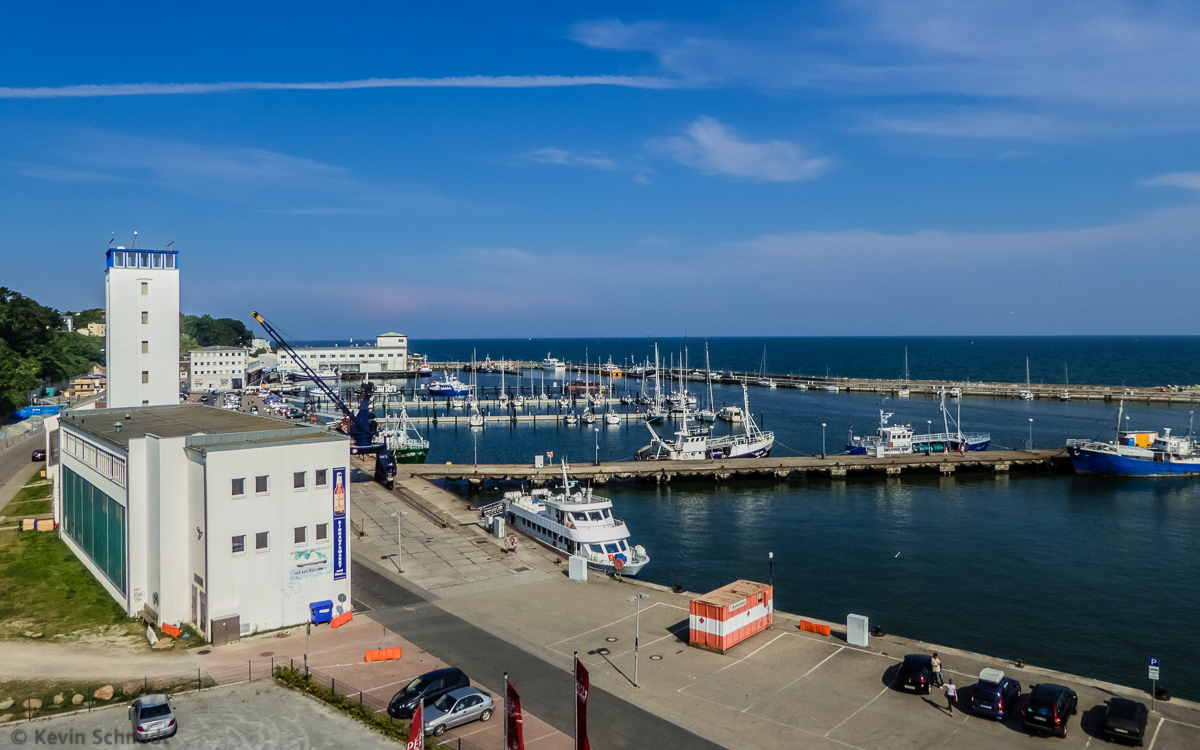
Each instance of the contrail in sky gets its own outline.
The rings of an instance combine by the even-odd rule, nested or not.
[[[108,97],[114,96],[174,95],[205,94],[242,91],[300,90],[337,90],[387,88],[543,88],[589,86],[611,86],[650,89],[675,89],[689,87],[684,82],[676,79],[656,77],[598,75],[588,76],[520,75],[516,76],[472,76],[429,78],[377,78],[343,81],[313,82],[245,82],[93,84],[47,87],[0,87],[0,98],[11,99]]]

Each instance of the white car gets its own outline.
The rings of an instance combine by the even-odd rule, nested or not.
[[[441,736],[447,729],[477,720],[487,722],[494,713],[495,705],[491,695],[473,687],[463,687],[446,694],[424,709],[424,730],[426,735]]]

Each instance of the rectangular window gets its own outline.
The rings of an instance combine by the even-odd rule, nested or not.
[[[245,478],[236,478],[232,480],[232,496],[243,496],[245,493]]]
[[[148,282],[141,282],[141,295],[145,296],[148,295]]]
[[[328,524],[326,523],[316,525],[316,541],[323,541],[328,539]]]
[[[109,582],[123,594],[127,591],[126,515],[125,507],[64,466],[63,471],[62,503],[63,515],[62,529],[95,565]]]
[[[148,347],[148,341],[141,341],[141,354],[149,354]]]
[[[140,266],[144,268],[150,268],[150,253],[140,253]]]
[[[304,526],[294,528],[294,544],[303,544],[306,540],[306,527]]]
[[[165,260],[165,267],[172,270],[175,266],[175,254],[167,254]]]
[[[256,535],[256,550],[267,550],[268,548],[269,532],[258,532]]]
[[[327,486],[327,469],[315,470],[315,486],[320,487]]]
[[[141,311],[141,324],[148,324],[148,311]]]
[[[237,554],[244,553],[245,549],[245,535],[232,536],[232,554]]]
[[[293,485],[294,489],[303,489],[306,485],[306,472],[294,472]]]
[[[256,493],[264,493],[268,492],[268,476],[257,476],[255,479],[255,488]]]
[[[149,380],[149,371],[141,371],[141,382],[144,384],[148,384]]]

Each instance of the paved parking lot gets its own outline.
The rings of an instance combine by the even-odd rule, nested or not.
[[[873,640],[871,649],[852,648],[837,636],[825,637],[799,632],[794,620],[778,619],[775,629],[757,635],[723,655],[693,649],[682,640],[687,622],[687,598],[652,590],[641,612],[640,688],[633,687],[634,607],[626,601],[633,588],[610,581],[575,582],[551,578],[507,591],[441,601],[441,606],[567,668],[576,650],[592,670],[593,680],[618,695],[729,748],[855,748],[859,750],[892,750],[910,748],[1048,748],[1084,748],[1101,741],[1098,731],[1103,701],[1115,694],[1150,702],[1146,694],[1029,667],[1020,668],[981,656],[938,647],[944,662],[944,674],[962,688],[958,703],[966,705],[980,669],[997,666],[1021,681],[1026,691],[1038,682],[1060,682],[1078,691],[1080,711],[1070,721],[1066,740],[1028,735],[1015,718],[1002,723],[957,710],[950,716],[940,690],[930,697],[904,694],[891,687],[898,663],[905,653],[930,653],[930,646],[891,636]],[[1166,750],[1200,747],[1200,712],[1187,702],[1171,701],[1152,714],[1146,746]]]
[[[397,744],[357,722],[306,696],[266,681],[178,695],[173,700],[180,727],[176,737],[154,743],[155,747],[186,748],[190,750],[292,750],[311,748],[352,747],[356,750],[395,750]],[[53,744],[60,745],[101,747],[133,745],[125,706],[114,706],[92,712],[0,726],[0,748],[35,747]]]

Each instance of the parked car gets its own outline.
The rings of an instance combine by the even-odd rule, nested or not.
[[[400,691],[395,694],[389,703],[387,713],[394,718],[411,718],[418,700],[423,700],[425,707],[429,707],[437,700],[451,691],[470,686],[470,681],[466,674],[457,668],[446,668],[426,673],[414,679]]]
[[[1003,721],[1012,711],[1016,709],[1022,695],[1020,682],[1007,677],[1002,670],[988,668],[982,671],[971,695],[971,709],[976,713],[992,717]]]
[[[1021,716],[1024,727],[1030,731],[1052,732],[1061,737],[1066,737],[1067,725],[1070,715],[1077,713],[1078,696],[1074,691],[1066,687],[1049,683],[1043,683],[1033,687]]]
[[[141,741],[172,737],[177,733],[178,726],[169,697],[162,694],[153,694],[136,699],[129,706],[128,713],[134,738]]]
[[[208,396],[203,394],[200,398],[201,403],[202,402],[207,402],[208,400]]]
[[[424,730],[426,735],[441,736],[447,729],[477,720],[487,722],[494,713],[495,704],[491,695],[473,687],[458,688],[446,694],[425,709],[424,720]]]
[[[1106,738],[1118,741],[1136,743],[1139,747],[1144,744],[1145,731],[1148,721],[1148,709],[1144,704],[1133,700],[1121,698],[1112,698],[1107,703],[1100,729]]]
[[[930,694],[933,682],[932,657],[928,655],[918,654],[905,655],[897,674],[896,683],[902,692],[908,692]]]
[[[45,449],[36,449],[32,451],[31,458],[32,462],[38,462],[46,460],[46,453]]]

